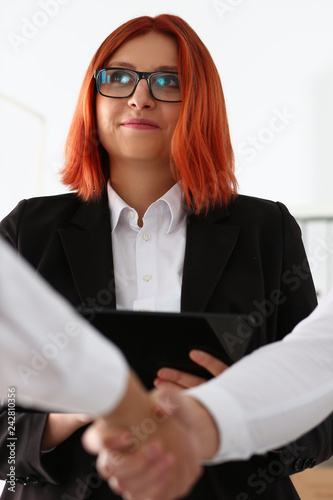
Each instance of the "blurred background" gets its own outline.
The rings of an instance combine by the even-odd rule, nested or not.
[[[333,127],[333,2],[329,0],[169,0],[128,0],[120,2],[108,0],[0,0],[1,45],[0,60],[2,77],[0,83],[0,218],[7,214],[22,198],[65,192],[58,178],[58,171],[63,161],[63,147],[83,77],[93,54],[104,39],[113,29],[130,18],[145,14],[154,15],[164,12],[180,15],[195,29],[210,51],[218,67],[225,93],[241,193],[284,202],[300,224],[316,283],[318,295],[322,296],[333,283],[333,225],[332,173],[333,157],[332,139]]]
[[[333,166],[333,0],[139,0],[29,0],[0,0],[0,67],[0,218],[4,217],[22,198],[66,192],[58,177],[58,171],[63,161],[63,147],[83,77],[93,54],[106,36],[120,24],[139,15],[154,15],[165,12],[181,16],[195,29],[210,51],[219,70],[225,94],[241,193],[284,202],[300,224],[319,296],[323,296],[333,283],[333,198],[332,194]]]

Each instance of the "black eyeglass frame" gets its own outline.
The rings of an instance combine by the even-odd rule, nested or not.
[[[160,99],[156,98],[153,93],[151,88],[150,79],[153,75],[160,74],[167,74],[178,75],[178,72],[168,71],[159,71],[148,73],[150,72],[139,72],[131,69],[119,67],[110,67],[104,68],[96,69],[94,73],[94,77],[96,81],[97,92],[98,91],[100,95],[110,98],[114,98],[119,99],[131,97],[134,93],[140,80],[145,79],[147,82],[148,88],[151,96],[157,101],[174,103],[178,102],[182,102],[182,100],[177,100],[173,101]],[[110,96],[102,93],[100,89],[101,86],[100,79],[98,78],[101,72],[108,70],[117,70],[128,71],[136,75],[136,81],[133,89],[131,93],[125,96]]]

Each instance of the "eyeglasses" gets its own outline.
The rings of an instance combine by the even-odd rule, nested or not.
[[[159,71],[150,73],[144,72],[138,72],[133,70],[115,67],[107,68],[97,69],[94,74],[96,81],[97,90],[101,95],[112,98],[126,98],[133,95],[140,80],[144,79],[147,81],[149,92],[154,99],[165,102],[181,102],[182,98],[179,80],[177,72],[165,72]]]

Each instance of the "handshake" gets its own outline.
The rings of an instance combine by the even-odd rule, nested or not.
[[[134,373],[130,373],[126,394],[116,408],[111,413],[93,422],[83,435],[83,445],[88,452],[98,455],[96,465],[98,471],[102,478],[106,480],[113,491],[127,500],[170,500],[183,497],[189,492],[202,473],[201,461],[212,457],[217,451],[219,444],[219,437],[216,425],[209,413],[197,400],[174,388],[170,389],[167,382],[163,388],[147,392]]]

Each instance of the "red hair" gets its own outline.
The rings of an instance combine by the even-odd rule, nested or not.
[[[182,91],[182,106],[180,116],[172,139],[170,163],[175,181],[179,182],[184,193],[189,210],[198,213],[216,205],[227,205],[237,192],[237,183],[234,172],[234,160],[222,87],[218,72],[209,52],[194,30],[183,20],[176,16],[164,14],[153,18],[145,16],[131,20],[119,27],[108,36],[96,52],[89,66],[84,79],[65,147],[66,159],[62,174],[63,183],[69,186],[85,201],[101,196],[109,176],[108,155],[98,139],[95,105],[96,91],[94,71],[105,66],[113,52],[130,39],[153,31],[171,36],[178,42],[178,68]]]

